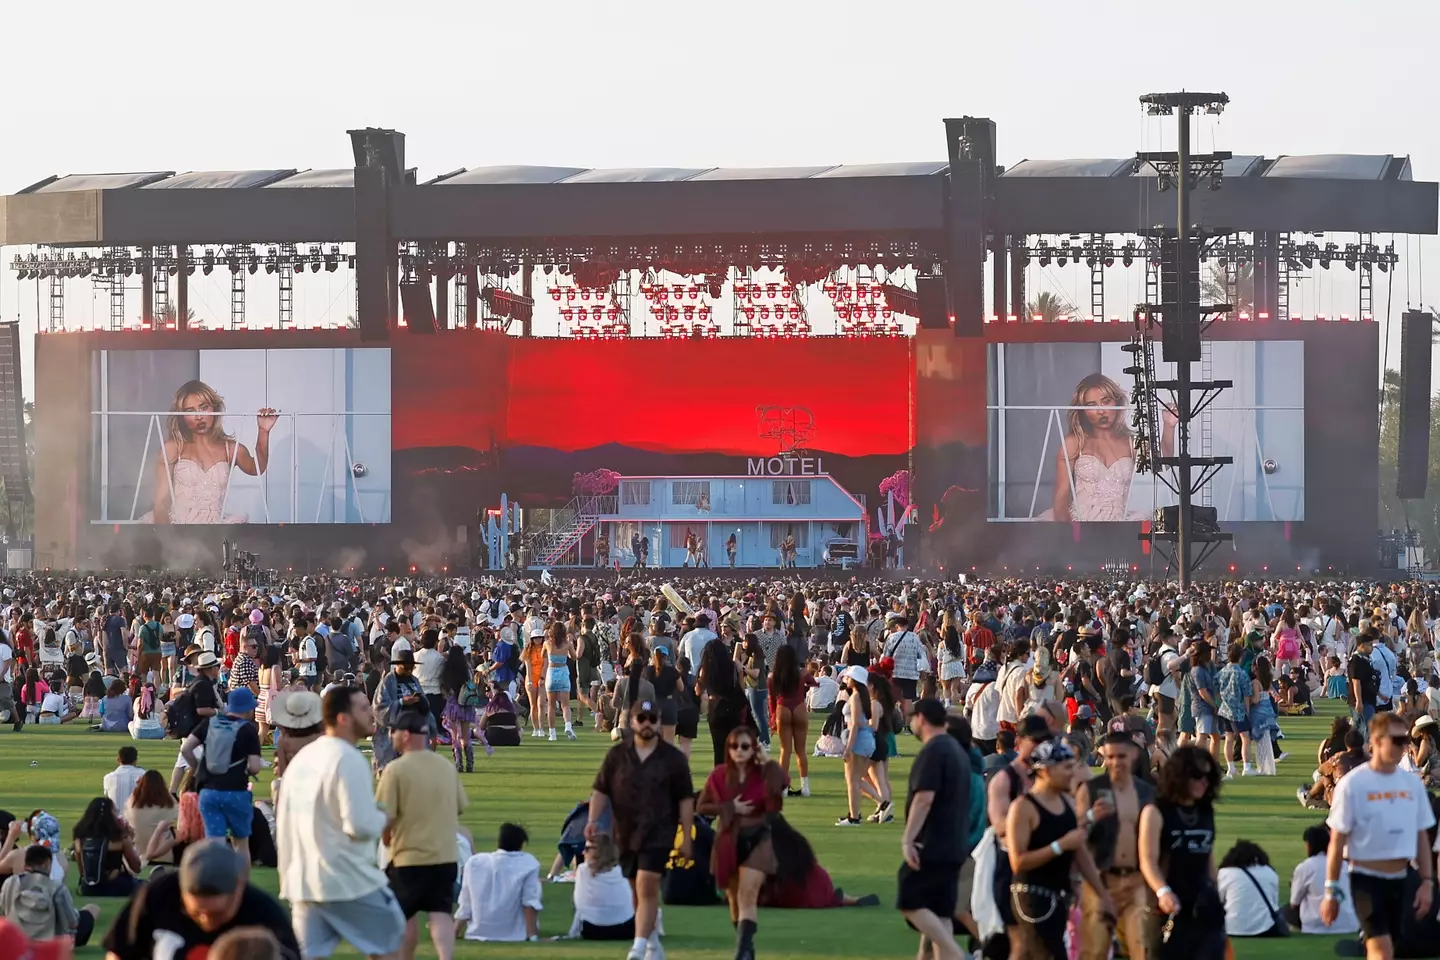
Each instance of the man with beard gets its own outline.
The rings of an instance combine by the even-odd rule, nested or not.
[[[660,739],[660,715],[658,706],[650,700],[639,700],[630,707],[631,734],[609,750],[594,781],[585,836],[588,841],[599,835],[608,811],[613,823],[613,838],[619,850],[622,870],[631,883],[636,902],[635,937],[626,960],[663,960],[664,954],[656,928],[660,882],[675,843],[677,825],[680,830],[680,857],[689,860],[694,812],[694,794],[688,760],[681,751]]]
[[[376,803],[369,764],[355,744],[375,731],[372,706],[360,688],[341,684],[324,693],[322,713],[325,735],[305,746],[287,769],[277,811],[278,870],[282,897],[291,902],[294,926],[305,958],[329,957],[343,939],[370,958],[398,956],[404,939],[407,921],[383,871],[376,865],[376,843],[395,821]]]

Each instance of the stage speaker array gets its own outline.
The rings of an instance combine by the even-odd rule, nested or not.
[[[1434,315],[1423,311],[1408,311],[1402,316],[1399,422],[1396,496],[1401,499],[1422,499],[1425,495],[1427,486],[1431,411],[1431,380],[1432,334],[1435,324]]]
[[[1198,535],[1219,533],[1218,510],[1214,507],[1191,505],[1191,524],[1193,532]],[[1176,534],[1179,530],[1179,506],[1166,506],[1155,511],[1152,533],[1158,534]]]
[[[411,333],[435,335],[440,331],[436,318],[429,283],[403,282],[399,285],[403,312],[407,328]]]
[[[948,325],[948,308],[946,300],[945,278],[930,276],[917,276],[916,281],[916,292],[918,315],[918,325],[920,329],[946,329]]]
[[[20,335],[18,322],[0,323],[0,472],[10,517],[18,519],[22,515],[30,497],[23,416],[23,394],[21,378]]]

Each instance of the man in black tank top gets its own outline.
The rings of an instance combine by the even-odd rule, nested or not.
[[[1081,827],[1069,797],[1077,762],[1074,752],[1061,741],[1051,741],[1037,745],[1031,758],[1035,779],[1028,793],[1011,805],[1007,818],[1008,856],[1013,876],[1009,897],[1020,935],[1011,939],[1011,960],[1066,960],[1065,931],[1069,913],[1074,871],[1078,870],[1099,897],[1103,911],[1113,917],[1115,908],[1085,844],[1087,831]]]

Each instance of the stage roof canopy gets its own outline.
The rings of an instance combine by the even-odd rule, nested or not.
[[[944,232],[948,164],[927,162],[764,168],[586,168],[512,165],[459,169],[428,181],[392,187],[392,231],[405,240],[627,239],[762,235],[880,234],[934,240]],[[0,199],[0,243],[100,246],[348,241],[354,239],[354,178],[352,169],[74,174],[52,177]],[[1191,207],[1197,223],[1217,230],[1436,234],[1438,184],[1414,181],[1408,157],[1387,155],[1238,156],[1225,163],[1222,189],[1195,191]],[[1174,225],[1174,194],[1159,192],[1154,170],[1125,159],[1022,160],[996,178],[989,222],[999,234],[1129,233]]]

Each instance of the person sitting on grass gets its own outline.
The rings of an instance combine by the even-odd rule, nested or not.
[[[497,851],[472,855],[462,869],[459,903],[455,916],[458,932],[464,924],[464,939],[497,942],[538,941],[538,915],[543,908],[538,859],[523,850],[529,839],[525,829],[510,822],[500,827]]]
[[[568,937],[589,940],[628,941],[634,939],[635,917],[633,893],[618,863],[618,851],[612,838],[607,834],[600,834],[583,845],[583,861],[575,867],[574,916]]]
[[[1217,882],[1226,917],[1225,924],[1226,934],[1231,937],[1282,937],[1288,935],[1288,929],[1283,923],[1279,911],[1280,899],[1278,874],[1270,864],[1268,855],[1258,844],[1241,839],[1227,852],[1219,865]]]
[[[78,910],[64,882],[51,877],[53,853],[46,847],[36,844],[24,849],[24,871],[7,878],[0,887],[0,915],[19,926],[32,940],[40,941],[64,937],[72,938],[74,947],[84,947],[88,941],[101,911],[97,905],[89,904]]]
[[[1344,735],[1344,750],[1331,756],[1322,763],[1313,785],[1297,787],[1297,797],[1302,806],[1313,809],[1326,809],[1330,807],[1335,787],[1342,777],[1357,767],[1364,765],[1368,759],[1364,749],[1364,734],[1357,729],[1349,729]]]
[[[1290,902],[1282,911],[1292,930],[1305,934],[1356,934],[1360,927],[1351,898],[1350,881],[1348,865],[1342,866],[1340,878],[1340,911],[1334,923],[1327,927],[1320,918],[1320,904],[1324,897],[1325,863],[1330,834],[1328,826],[1322,822],[1307,828],[1303,834],[1307,855],[1294,869],[1290,890]]]

